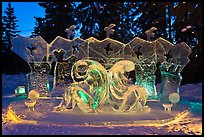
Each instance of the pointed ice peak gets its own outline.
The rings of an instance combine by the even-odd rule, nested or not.
[[[151,39],[154,38],[155,33],[153,32],[158,29],[155,27],[151,27],[149,30],[145,31],[145,32],[147,36],[147,40],[149,41],[153,40]]]
[[[111,29],[117,25],[114,24],[110,24],[109,26],[104,28],[104,31],[106,31],[106,37],[109,38],[111,33],[112,34],[113,34],[115,30],[113,29]]]
[[[69,40],[71,36],[75,34],[75,31],[74,33],[76,26],[75,25],[72,25],[64,31],[67,32],[67,37]]]

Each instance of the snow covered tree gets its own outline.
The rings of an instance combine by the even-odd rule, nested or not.
[[[16,36],[17,36],[20,31],[18,30],[17,29],[18,25],[17,24],[18,21],[16,15],[15,17],[14,9],[15,8],[11,7],[11,3],[8,3],[8,6],[4,12],[6,14],[1,18],[3,19],[2,22],[2,45],[3,43],[2,49],[11,49],[12,45],[11,39]]]

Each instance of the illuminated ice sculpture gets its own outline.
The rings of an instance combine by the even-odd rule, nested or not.
[[[176,92],[179,93],[179,88],[182,77],[181,77],[180,73],[185,66],[189,62],[188,56],[190,55],[191,51],[187,44],[183,42],[175,45],[160,37],[154,40],[154,32],[158,28],[153,27],[146,31],[147,40],[136,37],[126,44],[110,38],[110,34],[114,34],[114,30],[115,24],[111,24],[104,29],[107,33],[107,39],[99,40],[93,37],[84,40],[80,38],[76,38],[70,41],[70,37],[75,34],[73,29],[77,26],[72,26],[66,30],[68,39],[58,36],[49,44],[43,41],[41,37],[29,39],[30,41],[35,41],[35,45],[43,44],[34,48],[33,53],[39,53],[37,51],[42,47],[47,47],[46,57],[46,63],[50,64],[47,58],[52,57],[57,62],[54,68],[54,78],[53,87],[54,87],[63,83],[65,87],[64,89],[64,98],[57,108],[63,108],[61,103],[69,104],[72,98],[72,106],[77,104],[82,111],[87,112],[98,111],[101,105],[108,100],[113,109],[117,111],[132,111],[130,110],[145,107],[146,97],[149,97],[146,99],[158,99],[164,102],[169,102],[168,98],[169,94]],[[155,82],[156,78],[155,73],[157,63],[161,64],[159,68],[161,73],[162,79],[161,77],[162,82],[160,92],[156,92]],[[126,75],[134,70],[136,81],[129,82],[129,76]],[[22,37],[14,38],[14,44],[19,44],[18,39],[22,41]],[[129,97],[136,100],[131,103],[133,104],[128,104]],[[33,86],[31,80],[27,86]],[[61,51],[66,54],[60,54],[60,61],[59,58],[59,54]],[[33,54],[33,58],[35,59],[37,55]],[[35,76],[31,76],[31,79],[35,79]],[[25,44],[29,40],[25,39]],[[71,57],[75,57],[73,61]],[[66,80],[66,76],[70,77]],[[42,85],[47,85],[47,82]],[[127,85],[130,83],[135,83],[133,84]],[[137,106],[141,103],[140,107]],[[37,65],[39,63],[33,63]],[[42,74],[40,72],[36,74]]]
[[[131,61],[127,60],[123,60],[118,62],[111,67],[108,71],[99,63],[95,61],[91,60],[79,60],[73,65],[71,73],[73,81],[74,81],[66,92],[65,98],[65,105],[60,104],[60,105],[54,108],[59,110],[66,109],[71,102],[72,106],[72,109],[74,109],[76,105],[84,112],[101,112],[100,107],[107,99],[112,108],[114,111],[127,112],[134,110],[142,112],[148,110],[146,105],[147,93],[146,89],[141,86],[133,84],[128,84],[128,79],[125,75],[125,72],[129,72],[135,69],[135,64]]]

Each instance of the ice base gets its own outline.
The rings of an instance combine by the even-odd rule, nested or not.
[[[163,123],[168,122],[175,119],[180,115],[185,112],[189,110],[190,106],[188,102],[185,100],[181,100],[179,103],[172,107],[172,111],[171,113],[167,113],[165,112],[161,102],[155,101],[148,101],[147,104],[151,109],[151,111],[150,112],[146,112],[140,113],[133,111],[126,113],[114,112],[110,107],[104,106],[102,107],[105,111],[101,113],[83,113],[77,106],[74,110],[70,111],[66,111],[52,112],[53,107],[58,103],[61,101],[59,100],[49,100],[41,99],[37,101],[34,112],[28,110],[23,101],[15,101],[11,103],[12,109],[17,115],[23,119],[30,121],[37,121],[38,124],[44,124],[67,125],[106,125],[111,124],[115,125],[122,124],[159,124]]]

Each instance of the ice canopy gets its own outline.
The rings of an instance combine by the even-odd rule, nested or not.
[[[146,99],[158,99],[165,102],[169,102],[168,98],[171,93],[179,93],[179,88],[182,77],[180,73],[185,66],[189,61],[188,57],[191,53],[191,49],[185,42],[179,43],[175,45],[168,41],[160,37],[154,40],[154,32],[158,28],[153,27],[146,31],[147,40],[136,37],[126,44],[110,38],[114,31],[115,24],[110,24],[109,26],[104,28],[107,38],[102,40],[91,37],[85,40],[81,38],[77,38],[70,40],[70,36],[74,34],[74,25],[65,30],[67,33],[67,38],[57,36],[49,45],[42,37],[38,36],[34,38],[25,38],[19,35],[12,40],[14,48],[12,50],[18,54],[24,59],[29,62],[42,62],[50,64],[51,62],[56,61],[57,62],[54,69],[54,88],[57,84],[56,83],[64,83],[69,86],[65,93],[68,100],[74,99],[76,104],[84,111],[88,112],[93,111],[106,101],[106,97],[108,97],[113,109],[121,111],[129,111],[137,107],[139,102],[141,106],[145,106]],[[156,66],[157,62],[161,64],[159,68],[162,76],[162,86],[159,92],[156,91],[155,85],[156,75],[155,77]],[[136,82],[132,84],[130,84],[129,72],[135,71]],[[133,98],[136,100],[131,104],[127,103],[128,98]]]

